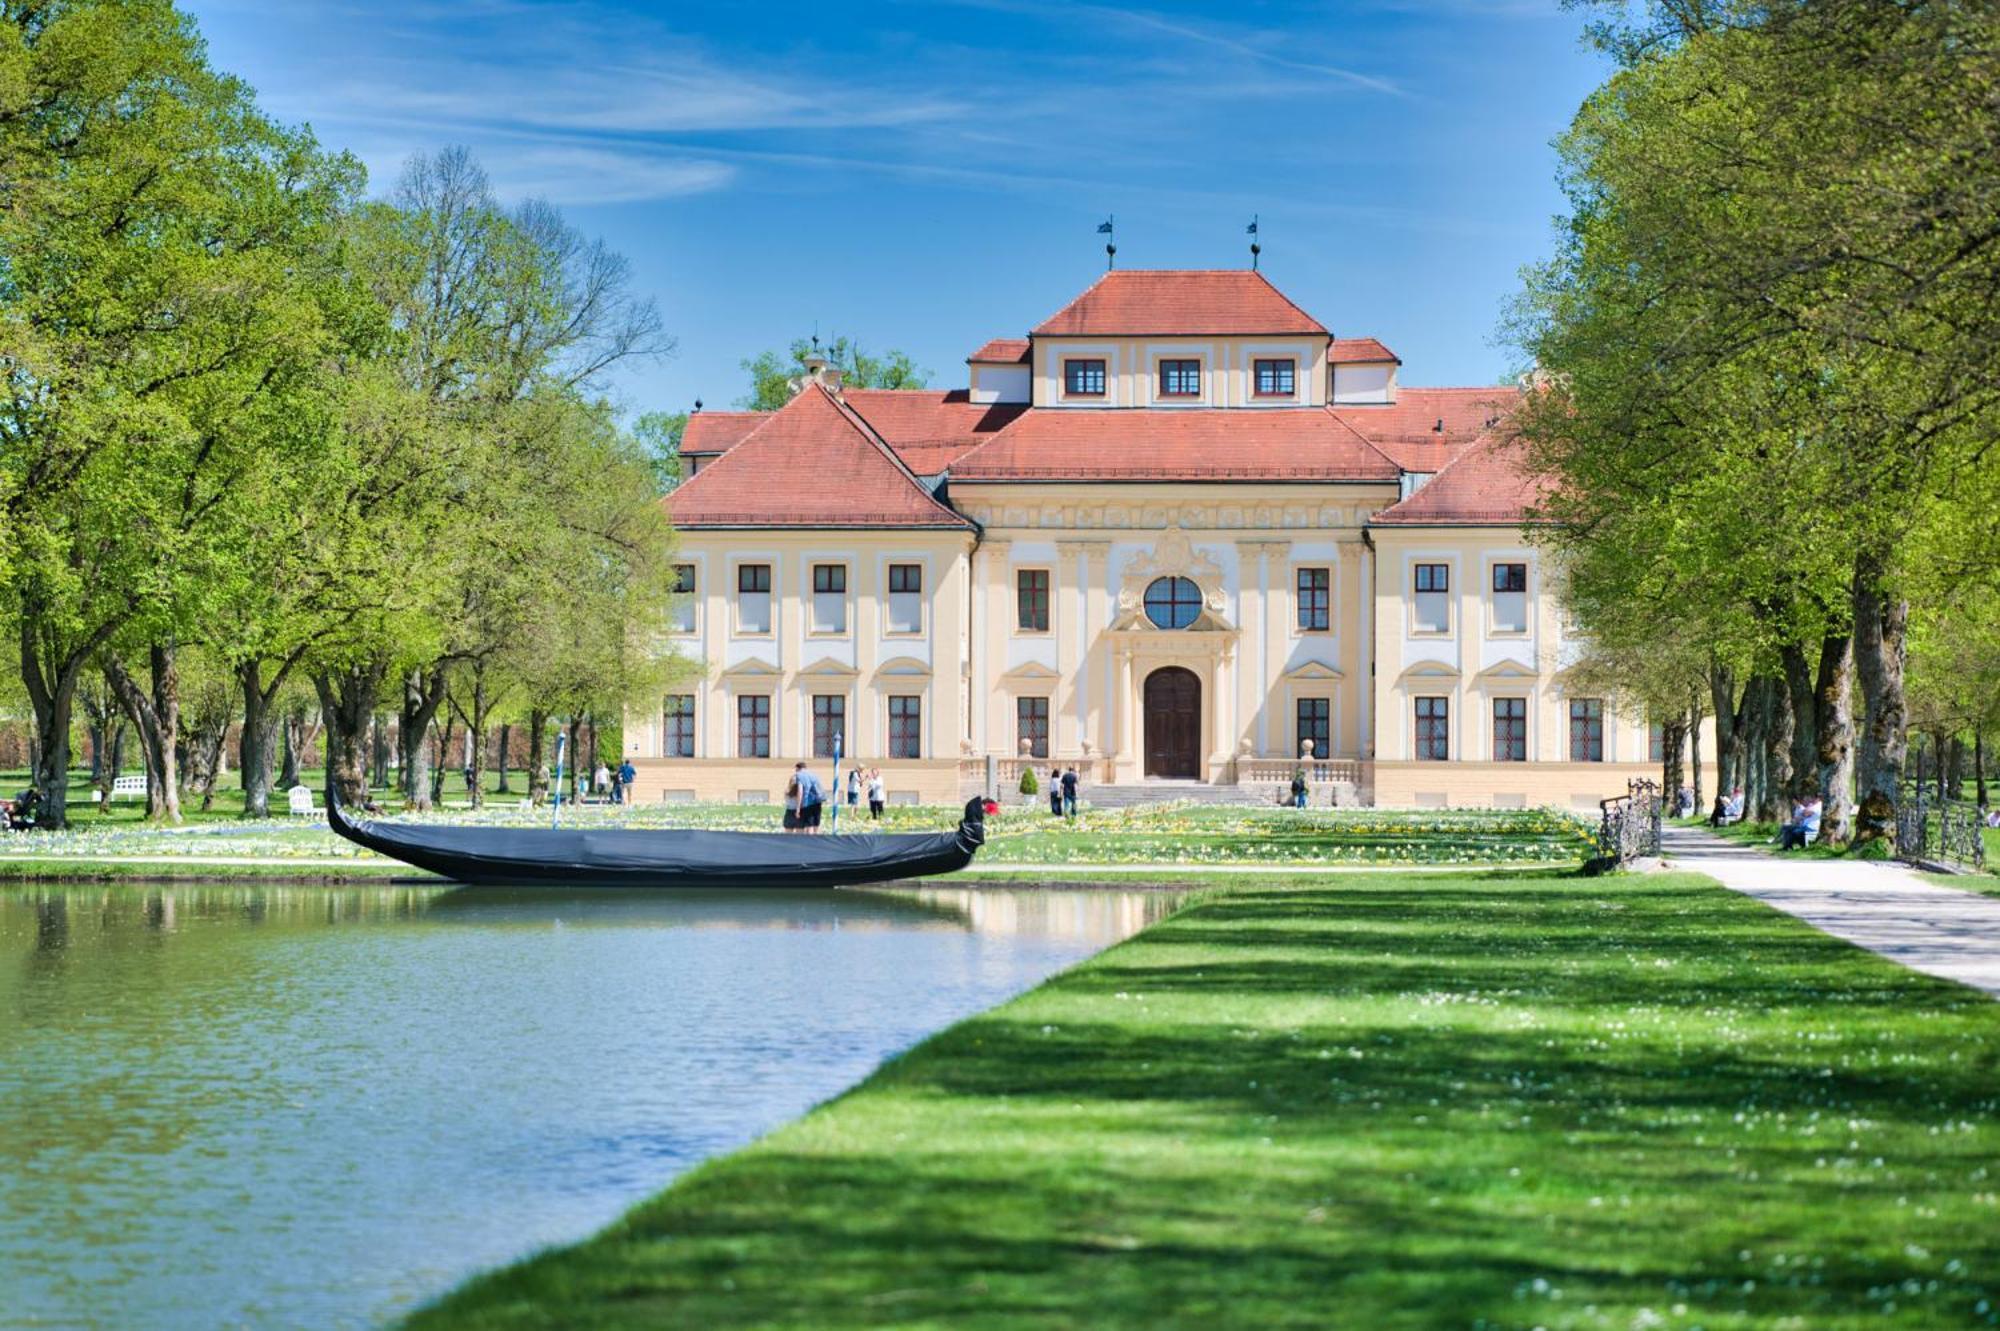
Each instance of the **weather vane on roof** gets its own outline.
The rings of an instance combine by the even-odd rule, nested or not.
[[[1252,268],[1254,272],[1258,270],[1261,245],[1257,239],[1259,232],[1259,222],[1258,215],[1254,214],[1252,221],[1247,228],[1247,234],[1251,236],[1250,252],[1252,259]]]
[[[1113,216],[1107,214],[1107,219],[1097,227],[1097,233],[1114,238],[1106,241],[1105,249],[1107,256],[1107,271],[1115,267],[1115,260],[1116,248]]]

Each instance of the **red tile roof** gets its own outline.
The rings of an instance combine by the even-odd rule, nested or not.
[[[969,363],[1006,364],[1027,363],[1030,357],[1030,342],[1026,339],[992,339],[967,359]]]
[[[1045,409],[1028,412],[996,437],[952,465],[953,483],[1010,480],[1238,480],[1395,482],[1399,472],[1393,462],[1323,408],[1253,410],[1229,409]]]
[[[1526,471],[1518,438],[1501,428],[1481,436],[1414,494],[1370,518],[1370,526],[1493,525],[1518,525],[1526,521],[1543,491],[1540,482]]]
[[[1518,398],[1518,391],[1510,386],[1461,388],[1399,388],[1395,403],[1378,405],[1336,405],[1333,413],[1409,472],[1436,472],[1503,417]]]
[[[1377,339],[1370,337],[1355,338],[1334,338],[1329,345],[1329,363],[1371,363],[1392,362],[1400,364],[1400,359]]]
[[[1276,290],[1260,273],[1244,270],[1121,270],[1108,272],[1077,298],[1033,330],[1036,336],[1327,334],[1324,327]]]
[[[766,413],[743,411],[739,412],[698,412],[690,414],[682,436],[679,452],[682,456],[720,454],[744,438],[769,417]]]
[[[971,449],[989,440],[1028,409],[1026,404],[974,404],[967,391],[847,389],[841,397],[892,448],[911,471],[922,476],[935,476]]]
[[[965,528],[972,524],[937,501],[860,418],[821,386],[812,384],[777,411],[762,415],[762,423],[749,435],[670,493],[665,502],[673,522],[680,527]]]

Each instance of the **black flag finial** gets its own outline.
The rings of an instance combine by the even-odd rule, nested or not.
[[[1253,213],[1253,219],[1246,229],[1247,234],[1253,238],[1250,247],[1253,271],[1257,271],[1259,266],[1259,257],[1261,253],[1261,245],[1256,238],[1259,234],[1259,216]]]
[[[1097,227],[1097,232],[1113,239],[1107,240],[1105,247],[1107,258],[1107,271],[1115,268],[1115,256],[1116,252],[1114,222],[1115,218],[1111,215],[1107,215],[1107,219]]]

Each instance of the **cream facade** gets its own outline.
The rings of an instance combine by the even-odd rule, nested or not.
[[[825,771],[836,734],[846,762],[882,767],[893,799],[947,803],[996,780],[1011,791],[1022,767],[1077,766],[1086,787],[1146,787],[1168,797],[1202,785],[1269,802],[1306,766],[1314,801],[1424,807],[1590,806],[1659,768],[1645,720],[1568,689],[1564,670],[1579,653],[1523,528],[1526,483],[1508,463],[1501,423],[1511,391],[1405,389],[1379,343],[1342,360],[1343,345],[1252,275],[1148,274],[1143,281],[1101,283],[1023,342],[994,342],[971,360],[970,390],[897,400],[810,383],[767,423],[724,419],[689,435],[701,471],[671,497],[688,594],[675,644],[700,672],[659,707],[626,718],[638,799],[777,800],[795,760]],[[1173,336],[1145,326],[1145,297],[1166,288],[1199,326]],[[758,450],[779,448],[802,465],[773,470]],[[816,470],[814,440],[836,438]],[[697,436],[729,441],[704,455]]]

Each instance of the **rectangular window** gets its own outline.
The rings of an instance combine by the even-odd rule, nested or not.
[[[1066,396],[1104,396],[1106,389],[1106,362],[1101,359],[1069,359],[1064,361],[1064,390]]]
[[[843,755],[848,752],[845,734],[845,707],[846,699],[844,695],[814,695],[811,700],[812,712],[812,754],[818,758],[833,758],[837,743]]]
[[[1295,725],[1295,753],[1302,756],[1307,753],[1306,742],[1312,742],[1311,755],[1323,759],[1330,755],[1330,698],[1300,698],[1296,700]]]
[[[1527,723],[1526,702],[1525,698],[1498,698],[1493,701],[1493,761],[1527,761]]]
[[[772,570],[768,564],[744,564],[738,566],[737,632],[743,634],[769,634],[772,630]]]
[[[1650,722],[1648,729],[1648,751],[1649,761],[1659,763],[1665,761],[1665,739],[1663,722]]]
[[[1445,697],[1419,697],[1415,700],[1415,757],[1419,760],[1444,761],[1449,759],[1449,699]]]
[[[921,757],[921,696],[891,696],[888,700],[888,756],[893,759],[903,758],[916,759]]]
[[[894,634],[917,634],[923,631],[922,586],[922,566],[917,564],[891,564],[888,569],[887,632]]]
[[[1050,627],[1050,574],[1048,570],[1018,570],[1017,575],[1017,628],[1024,632],[1047,632]]]
[[[1017,702],[1017,753],[1021,751],[1021,743],[1026,742],[1026,755],[1036,758],[1047,758],[1049,754],[1049,699],[1045,697],[1018,697]]]
[[[768,758],[770,754],[771,726],[771,698],[766,695],[745,695],[737,698],[738,724],[737,751],[740,758]]]
[[[1297,572],[1297,627],[1302,632],[1325,632],[1330,630],[1330,568],[1300,568]]]
[[[678,632],[691,633],[696,630],[698,603],[696,596],[696,565],[683,563],[674,565],[676,600],[673,607],[673,629]]]
[[[813,600],[811,632],[818,634],[844,634],[847,630],[847,592],[846,566],[837,564],[817,564],[812,567]]]
[[[1257,396],[1273,396],[1292,397],[1295,392],[1295,361],[1291,359],[1256,359],[1254,363],[1254,391]]]
[[[668,695],[665,700],[663,715],[663,736],[662,757],[695,757],[695,699],[693,695]]]
[[[1577,699],[1571,701],[1569,707],[1570,732],[1569,741],[1569,759],[1573,762],[1602,762],[1604,758],[1603,702],[1596,699]]]
[[[1201,361],[1194,359],[1169,359],[1158,362],[1159,397],[1194,397],[1200,394]]]
[[[1413,566],[1414,586],[1414,630],[1425,633],[1446,633],[1450,632],[1449,565],[1442,563],[1420,563]]]
[[[1528,626],[1526,601],[1527,569],[1524,563],[1499,563],[1492,566],[1492,631],[1506,633],[1525,632]]]

